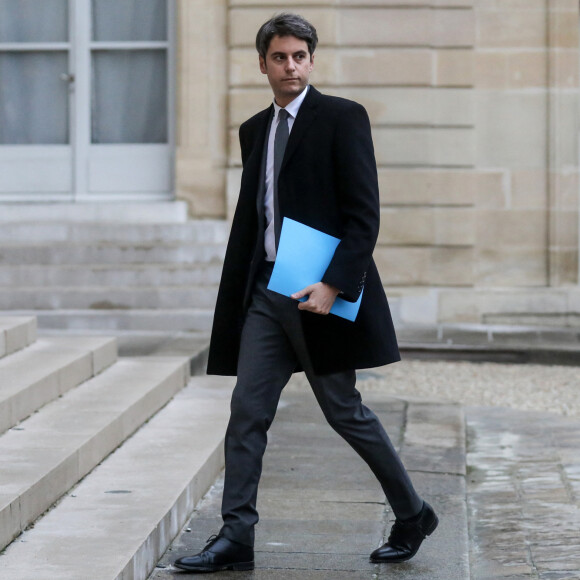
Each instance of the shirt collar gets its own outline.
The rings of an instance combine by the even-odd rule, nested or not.
[[[308,84],[303,91],[292,101],[284,109],[295,119],[301,106],[307,94],[309,88]],[[274,100],[273,102],[275,110],[275,116],[277,117],[278,113],[281,108]]]

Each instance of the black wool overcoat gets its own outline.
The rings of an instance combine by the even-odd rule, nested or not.
[[[372,254],[378,234],[380,213],[377,174],[369,120],[365,109],[355,102],[321,94],[311,85],[294,122],[279,175],[278,196],[280,214],[342,239],[322,280],[340,289],[344,299],[356,301],[364,285],[360,310],[354,323],[333,315],[322,316],[301,310],[305,338],[315,372],[325,374],[350,369],[374,367],[401,360],[388,304]],[[257,198],[260,187],[262,160],[266,135],[273,109],[273,105],[243,123],[239,132],[243,166],[240,192],[225,257],[214,318],[208,361],[208,374],[236,375],[241,332],[257,267],[263,256],[263,211]]]

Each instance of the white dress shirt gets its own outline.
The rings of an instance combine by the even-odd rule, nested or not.
[[[278,114],[281,108],[274,100],[274,118],[272,122],[268,139],[268,145],[266,165],[266,187],[264,203],[265,208],[266,226],[264,241],[266,256],[266,261],[275,261],[276,257],[276,250],[274,226],[274,185],[273,181],[274,165],[274,139],[279,120]],[[296,117],[308,90],[308,85],[294,100],[285,107],[288,114],[288,121],[289,133],[291,131]]]

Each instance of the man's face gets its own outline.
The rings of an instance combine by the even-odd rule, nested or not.
[[[273,36],[265,58],[259,57],[261,73],[266,74],[273,90],[276,102],[279,106],[284,107],[303,91],[308,83],[310,74],[313,69],[314,61],[314,56],[309,54],[307,42],[292,36]]]

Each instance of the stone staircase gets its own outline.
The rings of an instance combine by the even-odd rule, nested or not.
[[[0,314],[36,315],[40,329],[116,332],[120,331],[185,332],[207,333],[210,328],[229,226],[226,221],[212,220],[185,221],[180,223],[85,222],[55,221],[46,222],[6,222],[0,229]]]
[[[0,515],[0,577],[10,579],[108,580],[146,578],[223,466],[222,445],[228,413],[228,402],[232,381],[203,377],[190,378],[188,357],[139,357],[118,359],[116,339],[102,336],[53,336],[37,338],[34,317],[2,317],[0,323]]]

